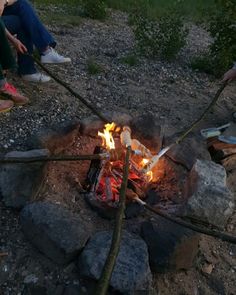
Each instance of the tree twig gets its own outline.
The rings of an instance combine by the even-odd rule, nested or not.
[[[128,147],[127,149],[124,168],[123,175],[123,179],[120,191],[119,198],[119,206],[116,217],[115,226],[112,237],[112,240],[109,252],[98,283],[95,293],[97,295],[106,295],[108,289],[111,276],[115,265],[116,259],[118,255],[120,246],[122,229],[123,220],[125,207],[126,193],[128,179],[129,169],[129,160],[131,152],[131,147]]]
[[[78,99],[88,108],[95,114],[104,122],[106,123],[110,121],[103,115],[90,103],[84,98],[70,87],[66,82],[62,81],[59,77],[54,74],[38,60],[39,59],[32,55],[31,56],[37,64],[40,67],[51,77],[59,84],[62,86],[67,90],[75,97]]]
[[[201,227],[195,225],[185,221],[179,218],[176,218],[154,208],[149,205],[145,202],[138,198],[135,198],[135,199],[139,204],[143,206],[148,210],[170,221],[179,225],[187,228],[200,233],[210,236],[212,236],[221,240],[224,241],[234,244],[236,244],[236,237],[230,235],[223,232],[218,231],[205,228]]]
[[[53,156],[38,156],[23,158],[25,157],[0,157],[0,164],[8,164],[27,163],[41,162],[60,161],[79,161],[88,160],[105,159],[109,159],[109,154],[107,153],[100,153],[102,154],[82,155],[73,155]]]

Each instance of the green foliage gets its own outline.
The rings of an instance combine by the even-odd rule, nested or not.
[[[199,62],[198,61],[199,65],[198,69],[208,72],[217,76],[221,76],[227,69],[231,67],[233,62],[236,61],[236,25],[235,21],[236,17],[236,9],[235,0],[215,0],[216,6],[215,14],[211,16],[209,20],[209,24],[207,28],[214,41],[210,46],[208,55],[202,57],[202,61],[200,62],[201,58],[198,58]],[[204,65],[204,61],[210,65],[212,65],[209,68]]]
[[[140,53],[146,56],[153,57],[160,56],[168,60],[174,59],[179,52],[181,48],[185,45],[188,31],[184,26],[184,20],[180,13],[181,3],[183,2],[177,4],[167,11],[160,17],[158,21],[149,17],[148,12],[149,6],[147,6],[147,1],[140,2],[139,10],[132,13],[131,17],[131,21],[133,24],[134,32],[137,42]]]
[[[87,69],[89,74],[91,75],[95,75],[101,73],[103,70],[102,66],[100,65],[95,61],[93,60],[95,59],[90,58],[89,60],[88,58],[87,65]]]
[[[82,5],[84,12],[85,15],[93,19],[96,19],[103,20],[106,18],[107,14],[107,8],[104,0],[82,0]]]
[[[121,62],[124,64],[126,64],[130,66],[134,66],[138,64],[138,59],[136,55],[128,55],[126,56],[125,56],[121,58]]]

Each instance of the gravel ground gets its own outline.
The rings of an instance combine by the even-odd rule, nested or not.
[[[104,23],[87,19],[83,20],[79,27],[71,27],[53,26],[49,28],[58,41],[58,51],[72,58],[72,64],[63,66],[50,66],[51,71],[55,72],[91,103],[102,110],[122,109],[134,116],[149,112],[155,115],[160,124],[165,125],[166,133],[181,130],[199,116],[215,93],[219,82],[204,74],[193,71],[188,65],[189,57],[206,48],[210,41],[206,33],[198,27],[190,25],[190,33],[187,46],[182,52],[177,61],[173,63],[167,63],[163,61],[140,58],[137,65],[131,67],[122,63],[121,58],[134,51],[134,37],[130,28],[127,23],[127,16],[119,12],[113,12],[110,18]],[[4,154],[10,150],[24,150],[28,148],[29,139],[40,131],[73,121],[77,121],[89,115],[90,111],[60,86],[53,82],[43,85],[34,85],[20,81],[18,77],[12,76],[8,78],[31,99],[30,104],[23,107],[15,107],[11,112],[0,115],[0,153]],[[55,290],[58,286],[74,282],[78,283],[74,264],[63,269],[57,266],[42,256],[25,240],[18,223],[18,213],[8,209],[0,202],[0,252],[8,252],[8,256],[0,259],[0,294],[7,295],[22,294],[24,281],[33,280],[34,276],[45,281],[52,294],[56,294]],[[211,294],[236,294],[235,272],[236,268],[236,247],[219,242],[214,239],[204,237],[201,242],[200,253],[195,267],[187,272],[182,272],[166,275],[157,275],[155,281],[155,288],[160,295],[171,294]],[[236,85],[232,83],[225,91],[214,111],[200,124],[199,128],[209,127],[219,125],[230,120],[232,111],[236,110],[236,102],[235,97]],[[102,66],[102,72],[96,75],[89,75],[87,68],[87,61],[92,58]],[[206,263],[213,266],[213,271],[209,274],[203,271]]]

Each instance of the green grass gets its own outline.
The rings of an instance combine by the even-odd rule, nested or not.
[[[81,23],[80,10],[79,12],[78,0],[65,0],[67,1],[60,0],[54,1],[56,0],[35,0],[33,1],[32,1],[34,6],[39,9],[38,10],[40,15],[40,17],[44,23],[51,25],[52,24],[60,24],[66,26],[79,26]]]
[[[214,5],[214,0],[183,0],[182,9],[182,14],[189,20],[197,21],[205,18],[206,15],[213,9]],[[168,8],[172,7],[176,0],[143,0],[146,4],[146,6],[148,13],[151,17],[156,18],[160,17]],[[140,2],[140,0],[105,0],[109,7],[125,11],[132,11],[135,7],[135,2]]]
[[[96,62],[93,58],[89,58],[87,61],[87,70],[90,75],[96,75],[104,71],[103,70],[103,69],[101,65]]]
[[[76,25],[80,23],[80,22],[76,20],[76,16],[79,16],[81,13],[80,9],[82,0],[34,0],[33,3],[36,7],[43,7],[46,11],[48,6],[52,6],[56,7],[54,15],[50,12],[46,13],[45,22],[61,22],[69,24]],[[154,18],[158,18],[169,8],[173,6],[176,0],[104,0],[108,7],[128,12],[133,11],[137,5],[140,1],[144,2],[148,12],[148,15]],[[207,17],[212,10],[214,6],[214,0],[183,0],[181,10],[184,17],[188,20],[197,22],[203,20]]]
[[[126,56],[125,56],[120,59],[121,63],[126,64],[131,67],[132,66],[134,66],[138,64],[138,59],[136,55],[128,55]]]

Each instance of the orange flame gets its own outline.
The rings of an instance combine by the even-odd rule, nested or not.
[[[116,127],[115,123],[113,122],[105,125],[105,129],[103,130],[103,134],[102,132],[98,132],[98,136],[102,137],[102,146],[108,149],[108,150],[115,149],[115,143],[112,135],[112,131],[114,131]]]
[[[149,182],[151,182],[153,179],[153,172],[152,171],[148,171],[146,174]],[[144,167],[149,161],[149,160],[144,158],[143,160],[142,158],[141,165]]]

